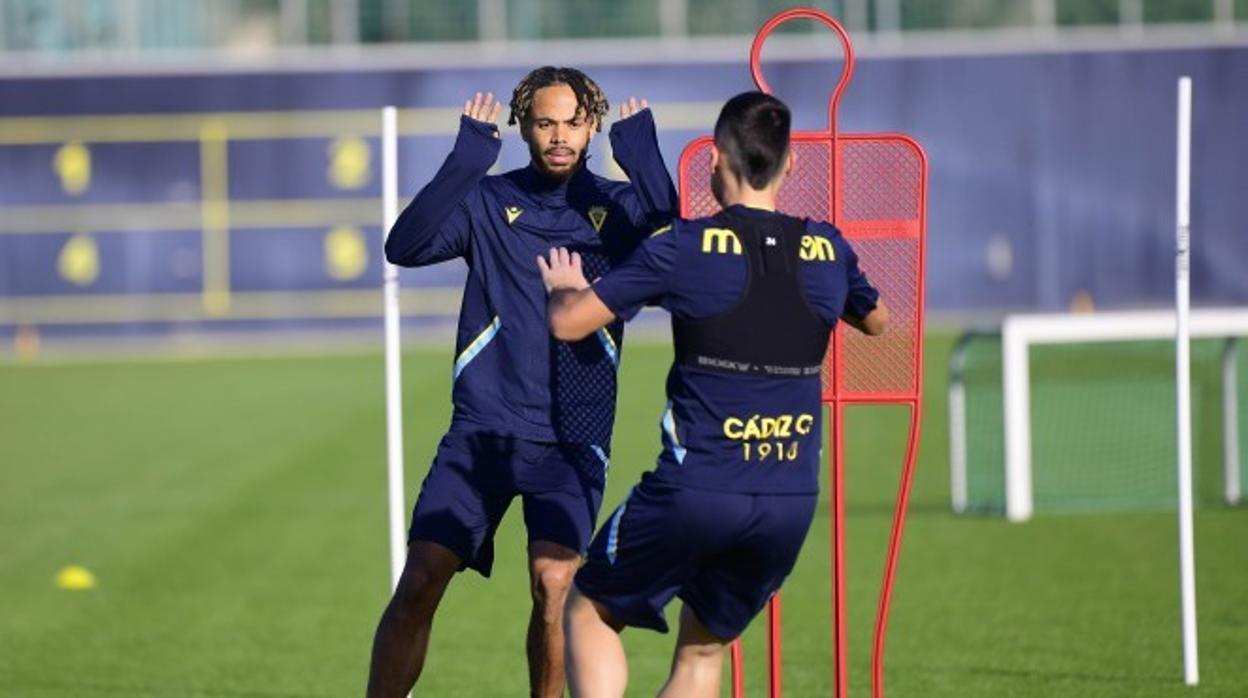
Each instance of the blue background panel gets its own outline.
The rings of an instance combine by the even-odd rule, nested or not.
[[[363,264],[358,277],[351,279],[337,279],[327,271],[326,237],[332,232],[330,228],[272,229],[232,230],[230,245],[230,260],[232,289],[237,291],[341,289],[346,288],[378,288],[382,280],[382,258],[379,252],[383,247],[380,227],[366,227],[358,230],[363,247]],[[352,250],[348,247],[345,269],[351,269],[354,259]]]
[[[64,144],[18,145],[3,145],[3,126],[0,126],[0,207],[39,204],[63,204],[183,202],[199,200],[200,161],[198,144],[193,142],[103,143],[83,142],[90,158],[90,176],[85,190],[75,194],[65,191],[53,165],[57,150]]]
[[[72,294],[155,294],[175,292],[198,292],[202,287],[201,234],[197,231],[149,232],[93,232],[87,234],[94,247],[98,274],[91,282],[81,285],[69,281],[58,272],[58,260],[71,238],[72,234],[0,235],[0,295],[15,297]]]
[[[1173,289],[1175,80],[1184,73],[1194,78],[1192,289],[1196,304],[1248,304],[1248,196],[1248,139],[1243,134],[1248,97],[1248,47],[880,58],[861,59],[839,111],[841,132],[894,131],[914,135],[930,156],[928,305],[932,310],[986,312],[1065,309],[1082,292],[1103,308],[1168,304]],[[151,114],[374,109],[389,103],[405,107],[454,107],[475,90],[492,90],[506,98],[527,67],[359,72],[0,80],[0,128],[5,115]],[[314,203],[329,211],[326,221],[278,224],[276,229],[231,231],[231,282],[236,289],[310,290],[379,283],[380,235],[371,212],[335,215],[334,200],[376,198],[381,188],[376,135],[367,137],[371,169],[367,184],[358,190],[340,190],[327,181],[327,147],[332,137],[229,142],[229,194],[236,203],[279,198]],[[79,197],[64,196],[49,163],[56,146],[0,146],[0,225],[9,205],[199,201],[199,144],[184,142],[92,144],[93,186]],[[0,295],[199,287],[198,232],[183,234],[143,232],[101,243],[101,279],[86,289],[68,286],[55,274],[55,255],[65,236],[0,234]],[[713,105],[751,85],[743,44],[742,60],[734,63],[678,62],[659,65],[600,65],[589,68],[615,104],[633,94],[650,98],[662,128],[666,109]],[[764,72],[778,95],[790,101],[798,128],[815,129],[825,126],[827,93],[841,66],[835,61],[764,62]],[[457,120],[450,118],[443,134],[401,138],[399,190],[404,204],[434,173],[450,148]],[[373,255],[363,276],[346,283],[325,277],[322,234],[341,222],[364,227]],[[462,261],[402,273],[404,286],[460,287],[464,272]],[[673,172],[684,144],[712,128],[684,120],[660,133],[660,145]],[[514,127],[505,127],[497,172],[526,164],[528,152]],[[593,149],[592,169],[609,173],[602,133]],[[124,222],[108,221],[87,229],[124,227]]]
[[[276,140],[244,140],[231,142],[229,149],[229,186],[231,200],[379,197],[381,193],[380,172],[380,140],[374,137],[362,139],[367,148],[368,167],[364,174],[362,186],[338,187],[331,182],[328,170],[331,165],[329,153],[334,138],[296,138]],[[344,133],[341,135],[359,137],[359,134]]]

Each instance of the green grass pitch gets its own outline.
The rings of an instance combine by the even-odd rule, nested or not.
[[[0,364],[0,697],[184,696],[247,697],[362,695],[371,636],[388,591],[381,354],[210,360]],[[1196,530],[1202,685],[1192,690],[1182,686],[1177,591],[1177,531],[1172,513],[1040,517],[1025,526],[949,514],[944,385],[950,336],[929,339],[924,431],[890,627],[886,671],[889,696],[1123,696],[1243,696],[1248,678],[1248,512],[1216,505],[1216,470],[1202,462]],[[528,609],[522,526],[516,505],[500,530],[494,579],[460,575],[438,615],[420,696],[512,696],[525,693],[524,630]],[[907,416],[901,407],[860,407],[849,410],[847,474],[851,695],[868,695],[870,637]],[[790,696],[830,696],[828,532],[825,506],[786,590],[785,685]],[[624,352],[621,402],[610,482],[600,519],[604,519],[657,454],[662,381],[671,352],[665,345],[631,344]],[[404,365],[409,504],[449,418],[450,346],[407,353]],[[631,664],[631,695],[653,695],[667,670],[672,637],[634,630],[625,633]],[[53,586],[58,568],[82,564],[99,577],[94,591],[67,592]],[[748,631],[749,695],[762,695],[762,621]]]

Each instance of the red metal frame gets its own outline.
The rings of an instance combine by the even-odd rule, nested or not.
[[[780,25],[795,18],[819,21],[835,31],[844,51],[844,67],[828,103],[828,124],[824,131],[795,132],[791,137],[795,147],[805,144],[831,144],[827,195],[832,221],[852,240],[891,239],[916,240],[914,303],[914,334],[911,358],[911,379],[906,389],[853,391],[844,386],[846,369],[845,336],[842,324],[833,335],[828,360],[832,379],[826,384],[823,398],[830,408],[829,432],[832,445],[829,456],[829,478],[832,502],[832,533],[834,666],[835,696],[848,698],[844,532],[845,512],[844,485],[844,412],[847,405],[898,404],[910,406],[909,431],[875,621],[872,660],[872,696],[883,698],[883,654],[894,580],[899,557],[921,425],[922,367],[926,241],[927,160],[920,144],[901,134],[838,134],[836,115],[839,101],[852,76],[854,57],[851,40],[842,26],[828,14],[809,8],[796,8],[776,14],[760,28],[750,49],[750,70],[756,84],[761,91],[772,92],[762,73],[760,62],[764,40]],[[888,143],[908,150],[917,162],[917,215],[898,220],[847,221],[842,192],[837,188],[838,174],[845,172],[843,159],[847,146]],[[781,600],[778,594],[769,605],[769,696],[779,698],[782,694]],[[691,141],[682,154],[678,167],[682,217],[692,217],[696,214],[690,193],[690,161],[714,142],[708,135]],[[732,696],[743,697],[743,650],[739,640],[732,647]]]

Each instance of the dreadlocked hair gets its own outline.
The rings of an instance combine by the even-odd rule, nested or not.
[[[609,109],[608,100],[599,86],[581,71],[574,68],[547,66],[543,66],[532,71],[524,77],[514,90],[510,103],[510,114],[507,125],[525,122],[529,117],[532,109],[535,94],[539,89],[554,85],[564,84],[571,88],[577,100],[578,108],[586,117],[594,120],[596,130],[600,132],[603,120]]]

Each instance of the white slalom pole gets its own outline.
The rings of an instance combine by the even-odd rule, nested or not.
[[[1190,262],[1190,162],[1191,106],[1191,78],[1185,75],[1178,80],[1177,170],[1176,193],[1176,344],[1178,493],[1181,611],[1185,684],[1192,686],[1198,684],[1198,667],[1194,558],[1190,384],[1189,285]]]
[[[1239,338],[1231,337],[1225,343],[1222,358],[1222,375],[1223,435],[1224,495],[1227,505],[1234,506],[1240,503],[1242,496],[1240,478],[1240,467],[1238,399],[1238,380],[1237,371]]]
[[[406,556],[404,477],[402,398],[400,350],[399,270],[387,261],[383,261],[385,336],[385,362],[387,438],[388,498],[392,588],[396,587],[403,569]],[[397,109],[391,105],[382,109],[382,166],[383,238],[387,236],[398,216],[397,187]]]

